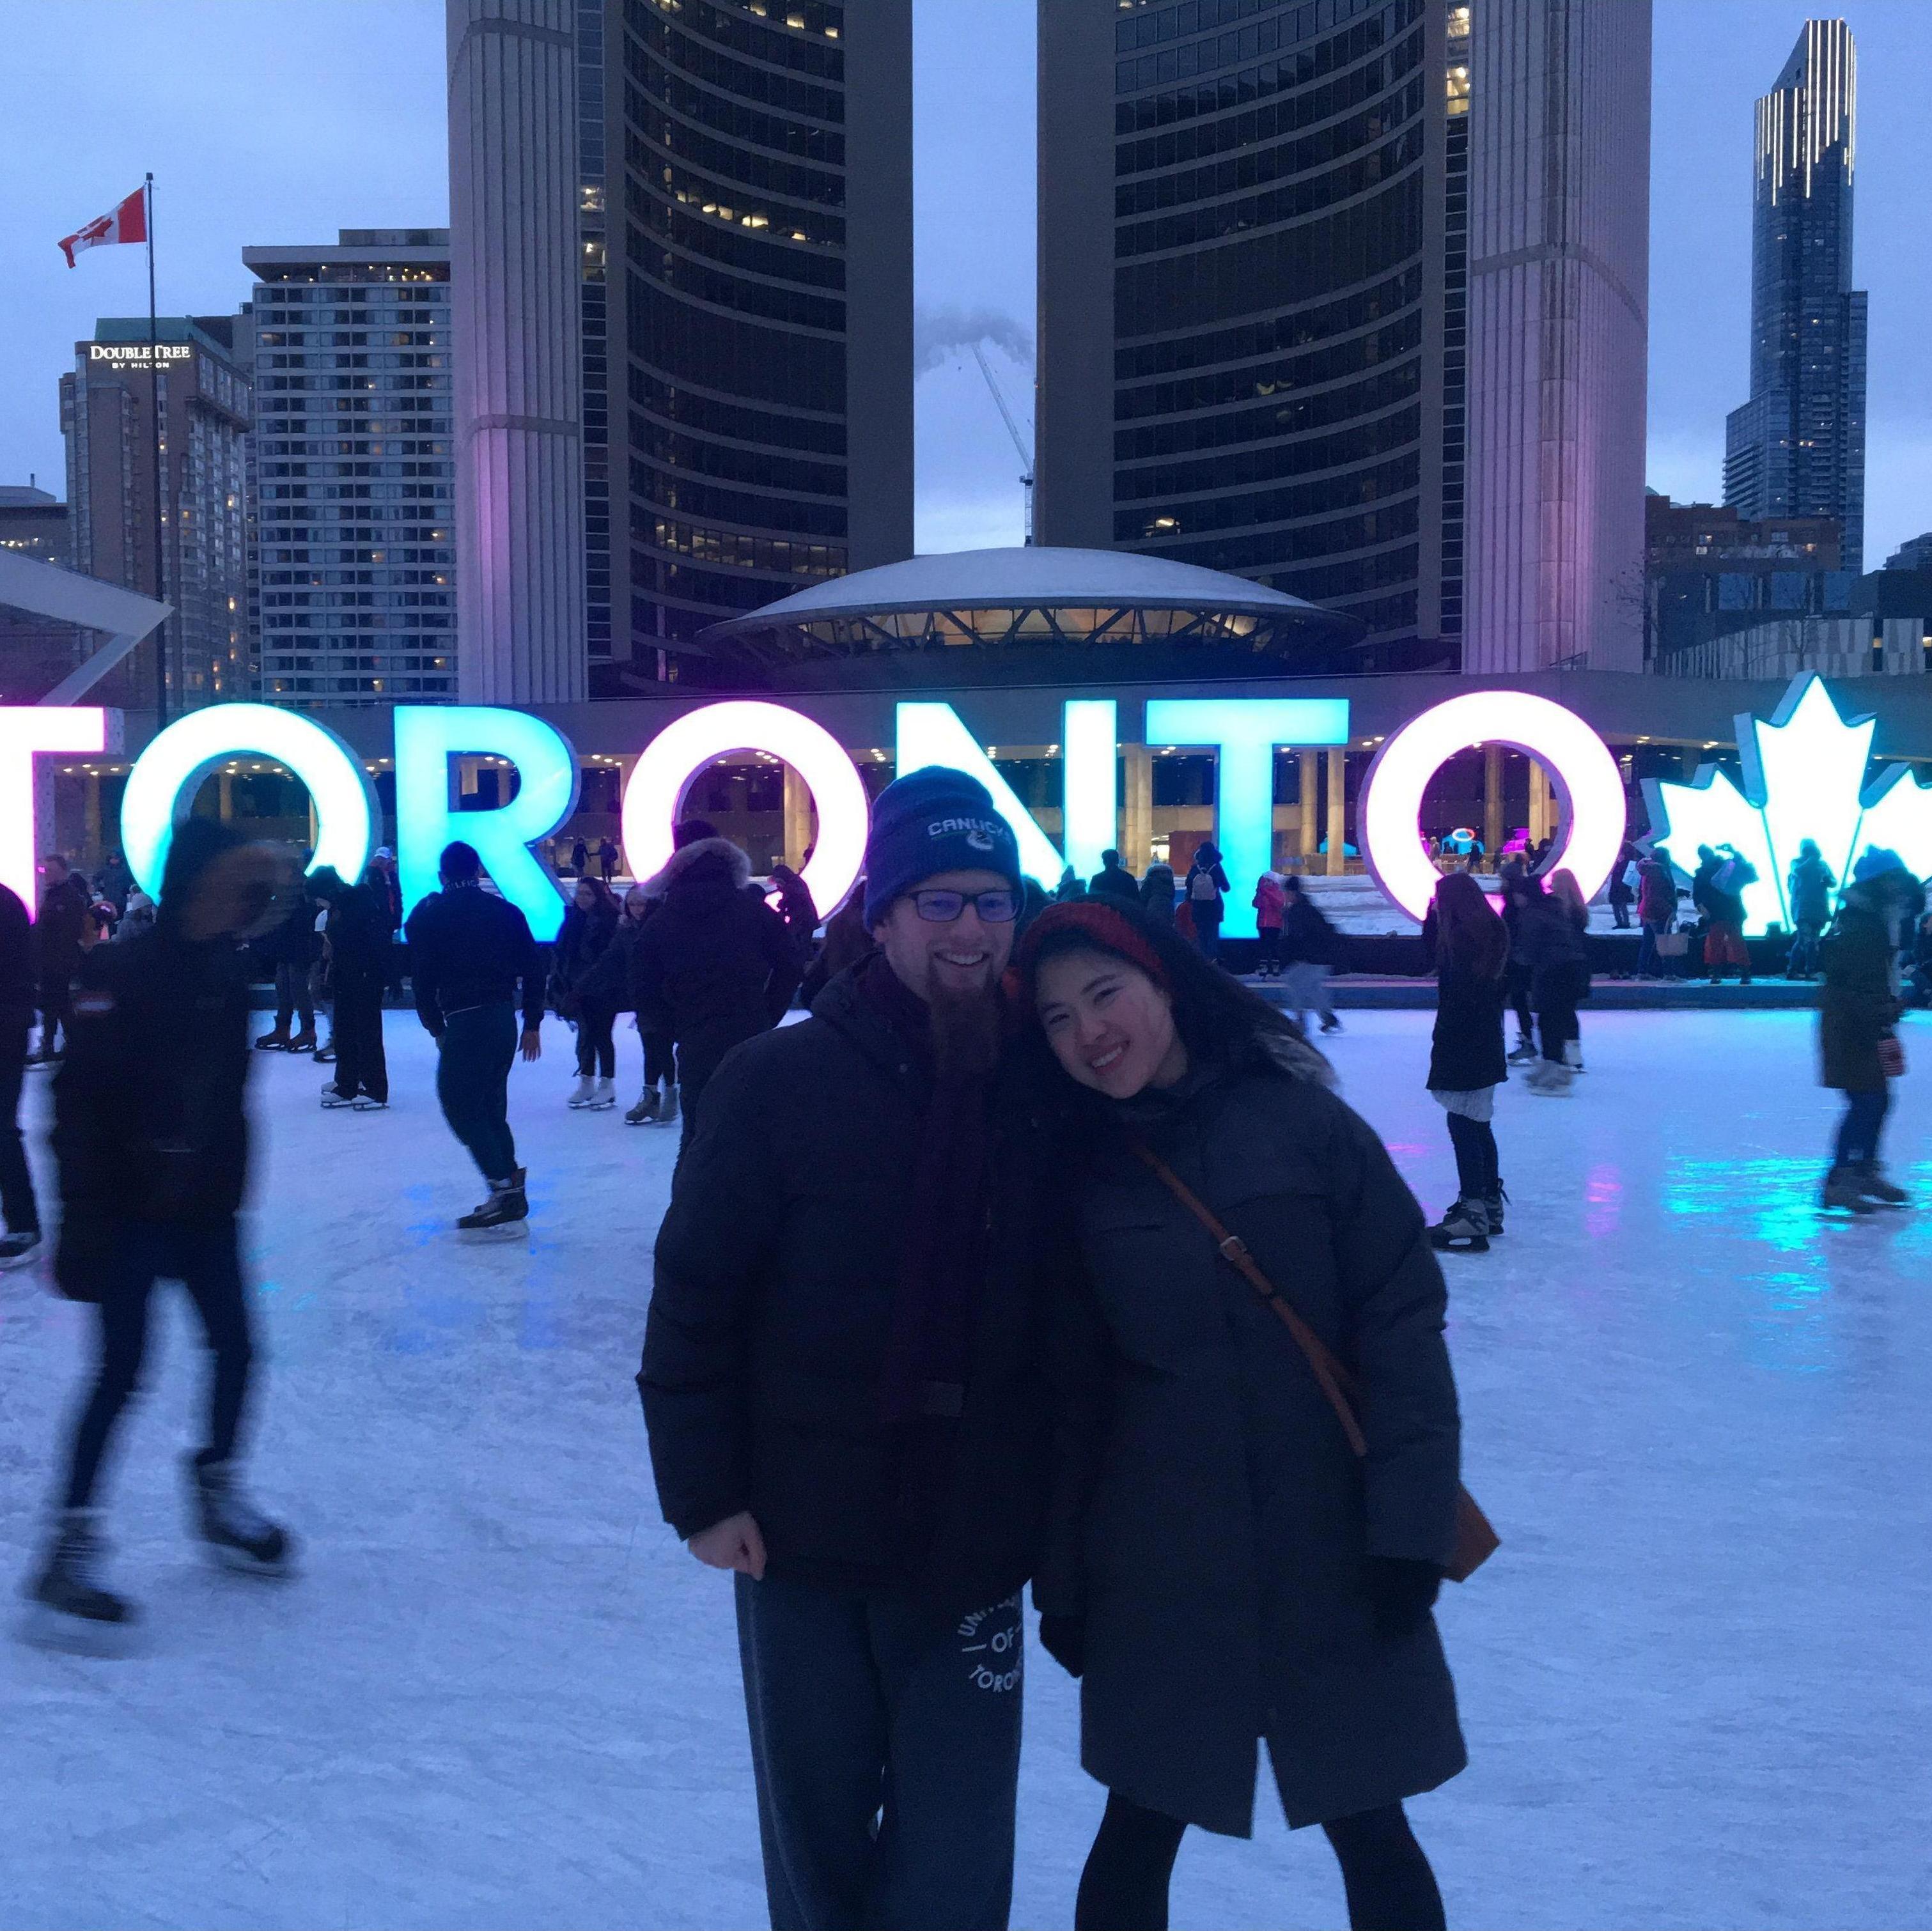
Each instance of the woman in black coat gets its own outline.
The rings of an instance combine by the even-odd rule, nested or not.
[[[1459,1200],[1429,1234],[1438,1249],[1486,1252],[1490,1236],[1503,1231],[1505,1200],[1492,1121],[1495,1089],[1507,1079],[1503,1018],[1508,988],[1509,933],[1472,875],[1453,872],[1439,879],[1425,930],[1439,988],[1426,1087],[1445,1111],[1457,1165]]]
[[[1588,915],[1572,878],[1564,896],[1548,890],[1539,879],[1514,880],[1504,888],[1519,908],[1513,943],[1530,974],[1532,997],[1538,1019],[1541,1051],[1526,1081],[1529,1090],[1544,1096],[1568,1096],[1574,1071],[1580,1069],[1580,1055],[1573,1051],[1577,1036],[1576,1007],[1588,994],[1590,979],[1583,936]]]
[[[1285,1017],[1141,915],[1092,902],[1048,908],[1016,949],[1018,982],[1067,1081],[1067,1182],[1084,1267],[1053,1305],[1049,1355],[1063,1400],[1051,1532],[1034,1583],[1043,1644],[1082,1681],[1082,1764],[1111,1793],[1079,1891],[1079,1931],[1124,1931],[1166,1923],[1167,1881],[1186,1828],[1250,1834],[1259,1745],[1265,1742],[1290,1825],[1322,1825],[1340,1858],[1355,1927],[1441,1927],[1440,1897],[1401,1802],[1456,1775],[1466,1762],[1451,1682],[1430,1612],[1454,1539],[1460,1424],[1444,1334],[1445,1290],[1418,1208],[1373,1132],[1329,1090],[1324,1064]],[[1360,1462],[1294,1336],[1137,1149],[1154,1154],[1244,1243],[1255,1263],[1365,1387]]]
[[[567,1102],[574,1110],[605,1110],[614,1105],[615,1051],[614,1026],[620,1005],[596,990],[596,970],[615,936],[620,915],[614,896],[600,878],[580,877],[556,940],[553,970],[553,1001],[561,1015],[576,1022],[578,1084]]]
[[[1202,955],[1212,962],[1218,960],[1220,932],[1225,914],[1226,897],[1231,888],[1219,849],[1210,841],[1204,841],[1196,850],[1186,874],[1184,892]]]

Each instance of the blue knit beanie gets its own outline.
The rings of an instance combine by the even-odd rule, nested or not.
[[[873,804],[866,856],[865,920],[869,928],[882,921],[894,901],[928,878],[949,871],[984,870],[1004,876],[1016,892],[1022,888],[1017,844],[1011,829],[997,812],[985,785],[965,772],[943,766],[928,766],[897,778],[884,790]]]

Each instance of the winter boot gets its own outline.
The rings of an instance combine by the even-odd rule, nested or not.
[[[317,1036],[313,1029],[304,1029],[288,1042],[287,1051],[299,1053],[314,1053],[318,1045]]]
[[[590,1097],[584,1103],[584,1110],[601,1111],[611,1109],[615,1105],[614,1079],[608,1078],[598,1078]]]
[[[58,1620],[56,1633],[68,1637],[92,1631],[103,1635],[124,1628],[139,1619],[134,1605],[106,1589],[99,1580],[98,1566],[105,1549],[96,1510],[80,1508],[65,1510],[59,1515],[55,1539],[44,1567],[27,1589],[29,1599],[43,1606]]]
[[[1485,1196],[1484,1202],[1487,1222],[1487,1231],[1491,1236],[1500,1236],[1504,1231],[1504,1212],[1509,1198],[1499,1180],[1493,1191]]]
[[[1489,1226],[1485,1204],[1480,1200],[1463,1196],[1444,1215],[1442,1221],[1427,1229],[1432,1246],[1439,1250],[1484,1253],[1489,1249]]]
[[[1820,1207],[1827,1210],[1844,1209],[1858,1215],[1876,1212],[1876,1203],[1867,1196],[1862,1183],[1862,1177],[1858,1168],[1847,1166],[1834,1166],[1828,1174],[1820,1197]]]
[[[1910,1205],[1910,1195],[1886,1177],[1880,1163],[1875,1159],[1862,1163],[1856,1171],[1859,1191],[1867,1200],[1887,1207],[1898,1208]]]
[[[634,1106],[626,1112],[625,1118],[627,1123],[640,1125],[651,1123],[656,1118],[660,1103],[660,1095],[656,1085],[646,1085]]]
[[[526,1169],[518,1168],[508,1180],[491,1182],[490,1198],[469,1214],[460,1217],[456,1225],[460,1231],[484,1234],[516,1233],[528,1219],[528,1208],[525,1189]]]
[[[668,1081],[664,1085],[662,1102],[653,1123],[664,1127],[676,1126],[680,1117],[680,1089],[677,1083]]]
[[[1573,1039],[1565,1042],[1563,1049],[1563,1063],[1573,1072],[1580,1072],[1585,1070],[1580,1040]]]
[[[1571,1097],[1572,1071],[1567,1065],[1539,1058],[1528,1074],[1526,1083],[1528,1090],[1541,1096],[1557,1097]]]
[[[230,1568],[264,1576],[281,1576],[291,1573],[292,1540],[284,1529],[263,1516],[248,1501],[233,1461],[208,1462],[190,1454],[184,1463],[194,1525],[214,1558]]]
[[[285,1024],[278,1024],[272,1030],[257,1038],[254,1043],[256,1050],[269,1051],[284,1051],[290,1049],[290,1036]]]
[[[567,1099],[567,1105],[573,1110],[581,1110],[588,1108],[592,1102],[596,1083],[590,1075],[579,1075],[576,1085]]]
[[[1508,1062],[1514,1065],[1534,1060],[1538,1057],[1538,1048],[1527,1035],[1520,1035],[1514,1048],[1508,1056]]]

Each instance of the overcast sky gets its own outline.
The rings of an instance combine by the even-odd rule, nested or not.
[[[331,239],[338,227],[442,224],[447,218],[442,0],[0,0],[0,71],[6,85],[7,158],[0,179],[0,480],[64,488],[56,382],[98,315],[145,313],[143,255],[136,249],[93,250],[69,271],[54,244],[155,172],[163,311],[223,311],[246,297],[243,246]],[[917,0],[918,283],[927,368],[919,385],[919,545],[927,550],[1019,540],[1018,459],[961,337],[987,329],[994,367],[1029,437],[1034,273],[1032,0]],[[1774,77],[1809,10],[1797,0],[1656,0],[1649,481],[1681,498],[1719,493],[1725,413],[1746,395],[1751,101]],[[1932,62],[1932,0],[1861,0],[1847,10],[1861,58],[1857,277],[1871,295],[1867,558],[1873,563],[1932,523],[1932,364],[1922,345],[1932,276],[1926,238],[1923,100]]]

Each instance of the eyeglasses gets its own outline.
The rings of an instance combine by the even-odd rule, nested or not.
[[[1015,920],[1021,904],[1018,895],[1009,890],[992,890],[970,895],[955,890],[931,889],[916,891],[908,894],[920,919],[928,922],[949,923],[958,920],[969,902],[974,906],[981,922],[989,924],[1004,924]]]

